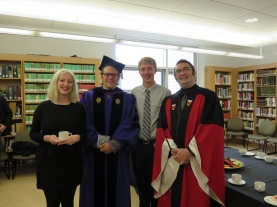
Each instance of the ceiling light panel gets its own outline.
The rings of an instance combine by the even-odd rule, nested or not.
[[[258,12],[253,12],[247,15],[243,16],[242,16],[236,19],[233,19],[230,23],[243,26],[245,27],[246,26],[250,28],[261,30],[266,32],[271,31],[277,30],[277,26],[276,21],[277,23],[277,17],[275,13],[275,16],[272,16]],[[260,21],[255,22],[251,24],[250,24],[244,21],[247,19],[251,19],[255,17]],[[270,28],[270,30],[267,29]]]
[[[33,31],[27,30],[18,29],[6,28],[0,28],[0,33],[4,34],[8,34],[23,35],[29,36],[33,35]]]

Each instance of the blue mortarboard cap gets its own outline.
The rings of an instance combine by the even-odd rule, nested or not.
[[[125,66],[125,65],[121,63],[116,61],[109,57],[104,55],[101,63],[99,67],[100,72],[101,71],[107,66],[111,66],[115,67],[118,71],[120,73],[122,73],[122,71]]]

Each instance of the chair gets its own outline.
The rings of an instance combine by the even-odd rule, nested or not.
[[[9,159],[8,161],[9,156],[8,155],[5,151],[5,145],[4,138],[0,136],[0,163],[3,163],[4,171],[4,172],[9,180],[10,176],[9,171],[10,173],[9,166]],[[8,167],[8,172],[7,169],[7,165]]]
[[[264,152],[266,148],[266,143],[267,139],[272,138],[272,136],[274,136],[276,129],[275,123],[273,121],[267,120],[261,120],[258,129],[258,134],[252,134],[248,135],[247,148],[248,151],[249,138],[250,139],[258,141],[259,147],[255,149],[250,149],[253,150],[259,150],[261,147],[261,141],[265,142],[264,143],[263,150]]]
[[[23,164],[27,163],[27,161],[31,160],[35,160],[36,155],[35,152],[36,149],[38,145],[38,143],[37,143],[32,140],[31,139],[29,135],[29,131],[20,131],[15,135],[14,142],[12,146],[14,151],[13,152],[12,158],[13,162],[12,169],[12,179],[14,179],[16,172],[18,163],[23,163]],[[22,153],[20,154],[16,153],[16,145],[18,150],[18,144],[21,143],[25,146],[28,146],[28,149],[27,149],[22,149]],[[27,154],[26,151],[26,150],[27,150]]]
[[[265,141],[265,153],[269,154],[273,154],[277,153],[277,134],[275,134],[275,137],[269,138]],[[275,148],[275,151],[267,153],[267,150],[268,144],[274,144]]]
[[[244,140],[246,133],[244,131],[244,123],[242,119],[238,118],[231,118],[227,121],[226,130],[226,146],[228,146],[228,139],[229,139],[233,136],[238,137],[242,137],[243,139],[243,145],[245,148],[245,138]]]

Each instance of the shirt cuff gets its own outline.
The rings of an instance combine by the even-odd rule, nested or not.
[[[119,150],[121,146],[119,142],[117,140],[111,139],[113,140],[109,140],[108,143],[111,148],[115,154],[118,150]]]

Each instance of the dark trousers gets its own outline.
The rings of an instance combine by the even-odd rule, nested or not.
[[[137,186],[139,198],[139,203],[140,201],[139,207],[156,207],[157,205],[157,201],[158,200],[153,197],[154,193],[154,189],[151,185],[152,179],[153,159],[154,155],[154,142],[149,143],[145,144],[139,139],[136,150],[133,152],[132,157],[133,166],[134,172],[136,179]]]
[[[74,197],[76,189],[76,187],[74,188],[72,188],[64,190],[44,190],[45,198],[46,196],[47,207],[59,207],[61,202],[62,207],[74,207]]]

